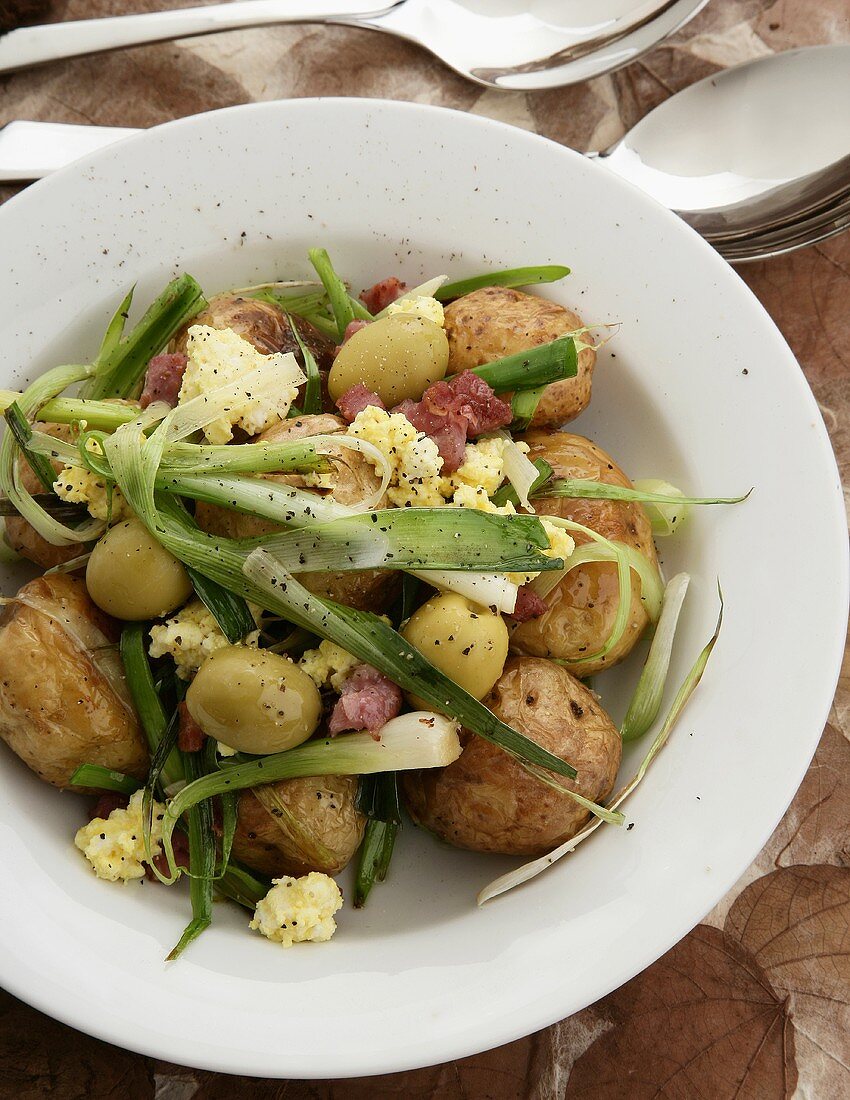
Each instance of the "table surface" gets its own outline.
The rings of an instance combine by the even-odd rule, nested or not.
[[[549,1100],[593,1095],[594,1100],[747,1096],[762,1100],[797,1095],[819,1099],[850,1093],[850,669],[846,659],[830,719],[808,774],[781,824],[747,873],[705,921],[658,962],[613,994],[575,1016],[514,1044],[471,1058],[407,1074],[340,1082],[264,1082],[194,1071],[125,1052],[75,1032],[0,992],[0,1097],[189,1100],[256,1098],[376,1100],[404,1095],[409,1100]],[[850,41],[849,0],[714,0],[688,27],[624,70],[576,87],[529,94],[490,91],[465,82],[420,49],[389,37],[343,28],[284,28],[237,32],[180,44],[162,44],[0,78],[0,125],[16,118],[138,126],[247,101],[324,94],[413,99],[501,119],[582,150],[605,148],[664,98],[720,68],[797,46]],[[775,320],[793,348],[817,397],[847,485],[850,471],[850,233],[793,255],[744,267],[740,272]],[[21,23],[188,6],[184,0],[0,0],[0,29]]]

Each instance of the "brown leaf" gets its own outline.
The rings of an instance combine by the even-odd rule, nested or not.
[[[699,926],[655,964],[595,1006],[614,1024],[575,1064],[566,1089],[566,1100],[588,1097],[597,1100],[641,1100],[660,1096],[672,1100],[733,1100],[779,1100],[792,1095],[797,1080],[793,1029],[783,1004],[760,967],[733,939],[715,928]]]
[[[789,996],[796,1032],[821,1051],[821,1059],[833,1060],[827,1072],[839,1091],[819,1091],[810,1095],[829,1096],[847,1095],[850,1067],[850,869],[827,866],[794,866],[773,872],[750,885],[732,905],[725,928],[751,952],[779,993]],[[822,1081],[827,1070],[823,1065],[815,1067]]]

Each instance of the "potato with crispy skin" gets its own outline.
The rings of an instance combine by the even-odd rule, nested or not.
[[[319,778],[300,778],[281,781],[242,792],[239,799],[237,825],[233,846],[233,856],[256,870],[274,877],[285,875],[297,876],[313,870],[334,876],[344,868],[359,847],[365,827],[365,818],[355,807],[358,779],[350,776],[327,776]]]
[[[506,752],[480,737],[467,733],[461,757],[445,768],[403,773],[402,784],[406,805],[415,821],[451,845],[477,851],[533,856],[544,854],[576,834],[589,819],[589,812],[565,794],[551,788],[529,774]],[[559,782],[595,802],[605,799],[613,787],[621,759],[621,737],[593,693],[556,663],[536,658],[511,658],[485,703],[500,719],[577,768],[576,780],[558,777]]]
[[[397,570],[354,570],[335,572],[306,572],[298,574],[298,581],[315,594],[363,610],[383,612],[392,604],[400,591],[401,577]],[[202,529],[212,534],[233,538],[257,537],[280,530],[279,526],[267,520],[225,509],[220,506],[198,502],[195,517]],[[378,489],[380,481],[372,466],[361,453],[346,448],[343,461],[336,463],[336,482],[333,492],[335,500],[344,505],[355,504]],[[341,431],[346,425],[340,418],[328,413],[284,420],[270,428],[256,439],[259,446],[264,442],[278,442]],[[267,479],[281,484],[303,486],[303,480],[297,476],[271,474]]]
[[[516,626],[510,639],[513,652],[565,660],[572,674],[584,677],[616,664],[628,655],[642,634],[650,618],[641,597],[641,581],[632,570],[628,620],[623,635],[606,655],[593,660],[581,660],[602,650],[614,624],[619,603],[619,584],[615,562],[581,564],[567,573],[546,600],[549,609],[540,617]],[[533,500],[537,514],[559,516],[587,526],[608,539],[624,543],[643,553],[657,569],[657,557],[649,518],[641,503],[594,499],[579,499],[542,496]],[[554,478],[593,480],[631,488],[629,478],[607,453],[583,436],[542,430],[528,432],[523,438],[530,448],[529,459],[544,459],[552,466]],[[573,531],[577,546],[590,541],[589,537]]]
[[[543,298],[511,289],[496,286],[479,289],[452,302],[445,310],[445,329],[450,348],[449,372],[453,373],[483,365],[512,354],[532,349],[583,327],[582,319],[569,309]],[[578,351],[576,376],[550,384],[544,392],[533,417],[532,426],[559,426],[577,417],[590,402],[592,374],[596,358],[595,350],[588,346]]]
[[[43,576],[25,585],[6,606],[0,619],[0,737],[39,777],[62,789],[69,787],[71,775],[81,763],[93,763],[143,779],[148,771],[149,757],[147,745],[134,712],[124,678],[120,657],[112,646],[118,637],[114,623],[93,604],[81,579],[61,574]]]
[[[17,514],[6,518],[5,526],[6,540],[11,548],[17,553],[45,569],[70,561],[84,553],[86,547],[76,542],[63,545],[51,544],[38,533],[27,520]],[[44,489],[39,480],[23,457],[18,456],[18,466],[21,484],[25,490],[32,494],[44,493]],[[39,430],[68,443],[71,439],[71,430],[69,426],[49,423],[38,425]],[[55,460],[52,464],[57,474],[64,468],[62,463]]]

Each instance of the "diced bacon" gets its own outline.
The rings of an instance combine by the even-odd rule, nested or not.
[[[172,843],[176,865],[180,868],[189,870],[189,844],[187,835],[183,832],[175,830],[172,835]],[[169,872],[168,864],[164,851],[153,857],[152,863],[164,876],[168,876]],[[151,881],[158,882],[156,875],[150,866],[145,863],[144,867],[146,877]]]
[[[546,612],[548,608],[544,600],[539,596],[526,584],[518,589],[517,599],[515,608],[510,617],[517,622],[526,622],[533,619],[538,618]]]
[[[118,792],[105,792],[100,795],[92,811],[91,818],[108,818],[111,812],[116,809],[126,809],[129,801],[128,797]]]
[[[191,715],[185,703],[181,701],[178,705],[179,720],[177,745],[182,752],[197,752],[204,746],[206,735]]]
[[[391,719],[400,713],[402,702],[402,693],[399,687],[373,667],[365,664],[357,666],[342,686],[340,697],[335,705],[329,721],[329,730],[332,735],[347,730],[367,730],[374,735]]]
[[[188,360],[186,355],[165,353],[154,357],[149,361],[143,390],[140,399],[140,404],[143,409],[155,402],[164,402],[172,407],[176,406]]]
[[[398,299],[407,290],[407,284],[392,276],[378,282],[371,287],[361,292],[360,299],[369,311],[373,314],[381,312],[390,304]]]
[[[358,414],[369,406],[376,406],[381,409],[385,409],[385,405],[380,396],[370,390],[362,383],[357,383],[343,394],[336,403],[341,415],[351,424]]]
[[[442,473],[453,473],[464,461],[466,440],[510,423],[512,416],[510,405],[498,397],[487,383],[472,371],[465,371],[445,381],[438,381],[427,388],[419,402],[407,399],[392,411],[402,413],[420,431],[424,432],[436,442],[443,461]]]
[[[344,333],[342,342],[343,344],[351,338],[356,333],[366,327],[367,327],[370,322],[362,319],[356,319],[349,322]]]

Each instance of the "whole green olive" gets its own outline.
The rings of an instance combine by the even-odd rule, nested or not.
[[[414,613],[402,629],[401,634],[433,664],[477,699],[483,698],[491,689],[500,676],[507,657],[509,638],[507,627],[501,615],[478,605],[457,594],[445,593],[431,598]],[[419,709],[433,709],[415,695],[408,695],[410,704]]]
[[[445,377],[448,365],[449,349],[447,338],[442,328],[432,321],[411,315],[397,314],[375,321],[352,335],[339,350],[328,377],[328,391],[334,402],[356,383],[362,383],[369,390],[379,395],[388,409],[407,398],[418,399],[429,385]]]
[[[140,520],[132,519],[117,524],[108,530],[95,546],[88,561],[86,572],[86,584],[90,597],[102,610],[116,618],[129,621],[146,620],[166,615],[184,604],[192,592],[192,584],[183,565],[157,541]]]
[[[186,694],[186,704],[191,715],[205,733],[240,751],[255,754],[275,753],[297,746],[309,738],[319,723],[322,708],[319,692],[311,678],[291,661],[274,653],[245,646],[228,646],[215,651],[202,665]]]

